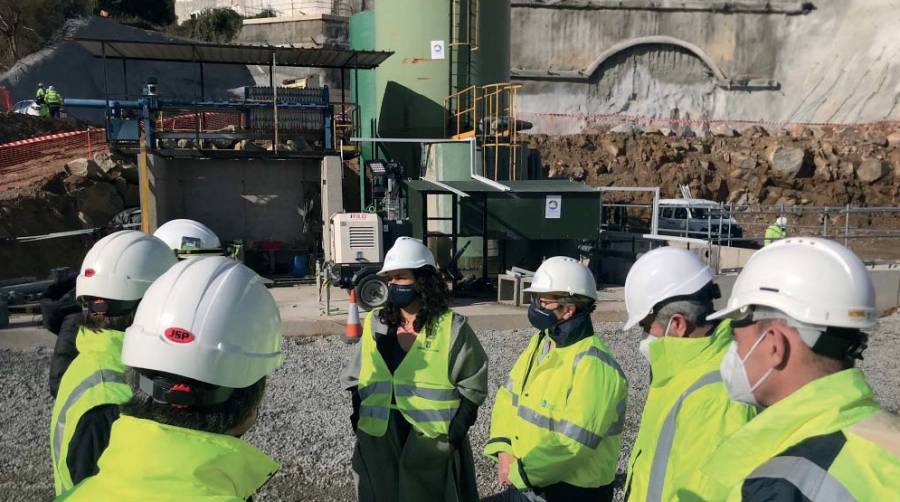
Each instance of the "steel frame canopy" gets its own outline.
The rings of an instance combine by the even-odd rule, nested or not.
[[[124,92],[127,97],[127,61],[179,62],[197,64],[199,68],[198,77],[201,103],[206,100],[204,64],[256,65],[269,67],[269,79],[273,94],[272,105],[275,122],[273,143],[275,147],[274,152],[278,154],[277,146],[279,141],[277,85],[275,81],[275,71],[278,66],[339,69],[341,80],[341,111],[346,109],[345,74],[347,70],[357,71],[375,68],[394,53],[390,51],[363,51],[332,48],[310,48],[263,45],[220,44],[173,38],[166,41],[143,41],[108,38],[85,38],[75,37],[71,40],[77,43],[94,56],[103,60],[105,98],[107,110],[111,102],[106,59],[122,60],[122,65]],[[329,142],[327,133],[325,143]]]
[[[278,66],[328,68],[349,70],[374,69],[394,53],[390,51],[364,51],[330,48],[307,48],[264,45],[219,44],[186,40],[158,41],[140,41],[111,39],[73,38],[77,42],[95,57],[111,59],[219,64],[253,65],[268,66],[274,64]]]

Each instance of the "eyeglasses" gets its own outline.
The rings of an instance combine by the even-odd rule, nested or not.
[[[639,320],[638,325],[647,333],[649,333],[652,326],[656,319],[656,315],[652,312],[651,312],[640,321]]]

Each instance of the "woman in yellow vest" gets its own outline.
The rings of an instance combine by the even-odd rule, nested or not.
[[[342,386],[351,392],[353,407],[351,421],[357,440],[351,465],[356,475],[358,500],[366,502],[478,501],[472,454],[467,435],[487,392],[487,357],[479,341],[465,319],[448,308],[449,293],[446,284],[437,272],[433,255],[419,240],[401,236],[387,253],[381,273],[389,277],[388,306],[369,313],[365,319],[358,352],[341,374]]]
[[[76,282],[76,297],[85,307],[85,314],[75,340],[78,354],[63,374],[51,417],[50,441],[56,495],[60,495],[85,478],[97,473],[97,460],[108,445],[112,424],[119,418],[119,405],[131,399],[131,390],[125,382],[125,367],[121,360],[124,331],[131,322],[138,304],[151,283],[177,262],[175,256],[163,241],[138,231],[128,230],[113,233],[98,241],[86,255]]]

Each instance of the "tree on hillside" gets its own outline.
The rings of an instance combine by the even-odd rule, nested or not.
[[[242,27],[243,19],[237,12],[228,8],[214,8],[204,10],[198,15],[173,28],[171,32],[176,35],[188,37],[197,40],[219,43],[227,43],[231,41],[239,34]]]
[[[144,22],[157,27],[163,27],[172,24],[176,19],[174,0],[96,0],[96,9],[107,11],[112,18],[126,20],[132,19]]]
[[[94,0],[0,0],[0,39],[3,49],[0,55],[0,70],[5,70],[14,64],[20,58],[42,48],[47,42],[62,26],[67,18],[84,16],[90,12]]]

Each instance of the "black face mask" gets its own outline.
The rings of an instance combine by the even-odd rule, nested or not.
[[[418,294],[413,285],[408,285],[390,284],[388,288],[388,303],[401,308],[406,307],[417,299]]]
[[[538,303],[534,302],[528,307],[528,319],[532,326],[540,331],[553,328],[559,321],[552,310],[541,307]]]

